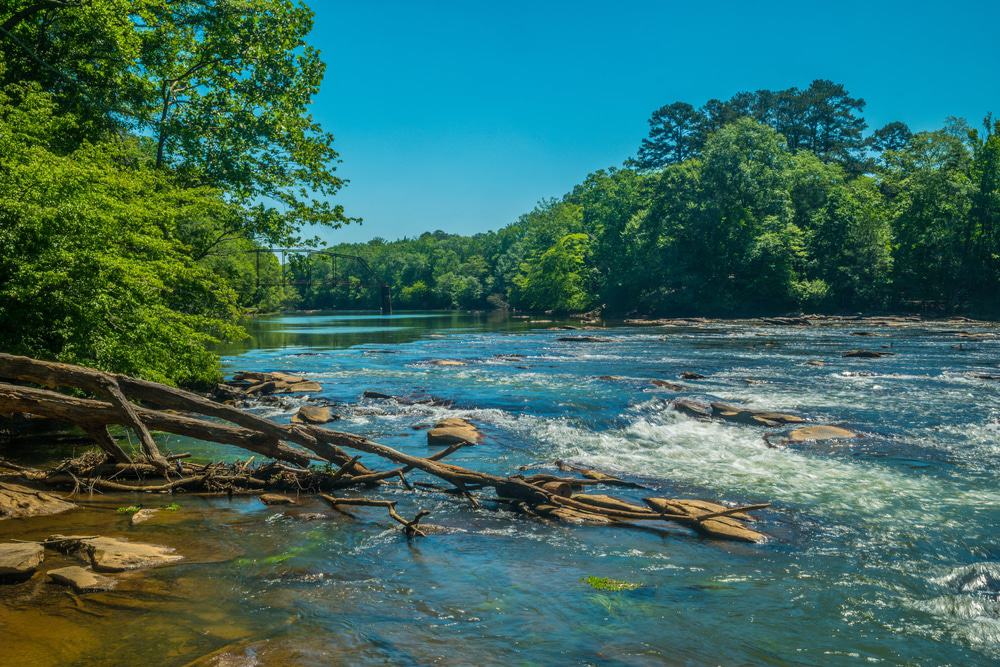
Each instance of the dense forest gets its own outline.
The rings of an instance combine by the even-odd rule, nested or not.
[[[435,232],[412,239],[337,245],[336,251],[363,256],[393,286],[396,305],[406,308],[470,308],[509,307],[538,311],[580,311],[603,305],[610,315],[690,314],[741,315],[793,311],[840,312],[893,310],[938,313],[997,311],[1000,268],[1000,125],[987,116],[979,130],[954,117],[936,131],[913,133],[902,121],[866,133],[863,102],[832,81],[816,80],[808,88],[740,93],[725,101],[711,100],[700,108],[678,101],[652,113],[649,134],[625,166],[595,172],[560,199],[547,201],[502,230],[468,237]],[[300,290],[302,306],[313,308],[363,306],[379,302],[362,271],[346,279]],[[296,262],[296,275],[330,270],[321,260]]]
[[[337,269],[321,255],[295,255],[284,271],[264,247],[309,244],[318,230],[354,221],[334,199],[343,183],[337,175],[333,137],[308,114],[326,67],[308,40],[313,12],[295,0],[23,0],[4,4],[0,24],[0,350],[85,364],[180,384],[210,383],[220,372],[211,344],[243,335],[239,320],[246,312],[285,308],[374,307],[378,288],[359,264],[343,263]],[[332,246],[333,251],[361,257],[391,286],[397,308],[504,308],[572,313],[604,305],[608,314],[756,314],[791,311],[918,310],[932,312],[985,312],[995,308],[1000,281],[1000,124],[987,117],[979,128],[953,118],[940,130],[913,133],[900,121],[869,132],[863,102],[838,84],[818,79],[804,90],[758,91],[695,106],[679,101],[655,110],[635,156],[616,167],[594,172],[560,199],[547,200],[501,230],[467,237],[430,231],[416,238]]]
[[[332,169],[337,158],[330,136],[311,119],[307,109],[322,80],[325,65],[306,41],[313,15],[305,5],[287,0],[75,0],[4,3],[0,25],[0,350],[91,365],[175,383],[199,384],[218,377],[218,358],[207,348],[214,342],[244,335],[240,323],[245,308],[278,308],[294,295],[276,287],[257,289],[254,249],[263,244],[294,244],[306,226],[338,226],[350,220],[331,200],[342,184]],[[279,271],[276,257],[265,255],[262,270],[267,278]]]

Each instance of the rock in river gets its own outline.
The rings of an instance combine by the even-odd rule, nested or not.
[[[880,351],[859,349],[848,351],[842,354],[843,357],[848,358],[879,358],[887,356],[893,356],[895,353],[884,351]]]
[[[705,379],[706,376],[695,372],[689,371],[685,371],[680,374],[680,378],[688,380],[694,380]]]
[[[48,571],[48,576],[57,583],[70,586],[76,591],[80,593],[111,590],[117,584],[116,580],[96,573],[90,570],[77,566],[71,566]]]
[[[474,444],[482,441],[482,434],[472,423],[460,418],[448,418],[439,422],[431,429],[427,433],[428,444],[445,445],[455,444],[464,442]]]
[[[22,518],[60,513],[75,507],[75,505],[60,499],[50,494],[42,492],[23,486],[0,482],[0,520],[11,518]]]
[[[824,425],[812,425],[798,428],[790,432],[788,437],[791,442],[803,442],[853,438],[859,437],[857,433],[851,431],[840,427]]]
[[[292,423],[305,424],[322,424],[337,420],[339,416],[333,414],[330,407],[326,406],[319,406],[303,405],[291,419]]]
[[[176,554],[172,548],[156,545],[128,542],[114,538],[102,537],[88,537],[53,535],[45,543],[61,552],[74,556],[90,564],[94,570],[101,572],[119,572],[129,570],[153,568],[170,564],[182,559],[183,556]]]
[[[293,505],[297,503],[294,500],[286,496],[278,494],[265,493],[260,495],[258,498],[261,502],[267,505]]]
[[[651,385],[661,388],[667,389],[671,391],[679,392],[686,391],[686,387],[680,384],[674,383],[667,381],[658,379],[651,380]]]
[[[6,543],[0,545],[0,580],[19,581],[29,578],[36,570],[44,558],[44,547],[38,543]]]
[[[599,336],[580,335],[582,336],[562,336],[555,339],[558,341],[565,342],[588,343],[610,342],[613,339]]]

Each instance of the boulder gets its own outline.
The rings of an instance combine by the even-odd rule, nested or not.
[[[278,494],[265,493],[257,497],[263,503],[270,506],[273,505],[293,505],[297,503],[294,500],[286,496]]]
[[[101,572],[119,572],[128,570],[145,569],[168,565],[184,558],[175,553],[173,548],[156,545],[129,542],[113,538],[103,537],[88,537],[53,535],[45,543],[61,552],[78,558],[90,564],[94,570]]]
[[[367,390],[362,393],[363,398],[373,399],[380,400],[386,400],[395,398],[391,395],[376,391]]]
[[[306,405],[299,408],[297,412],[291,419],[292,423],[305,424],[322,424],[337,420],[339,416],[333,414],[331,408],[327,406],[316,406]]]
[[[433,360],[429,362],[431,365],[440,366],[446,366],[450,367],[463,366],[467,365],[467,362],[458,360],[444,359],[440,359],[436,360]]]
[[[674,383],[667,381],[658,379],[651,380],[651,385],[661,388],[667,389],[671,391],[678,392],[686,391],[686,387],[680,384]]]
[[[0,482],[0,519],[22,518],[60,513],[76,507],[75,505],[49,494],[26,487],[18,485]]]
[[[55,582],[72,587],[76,592],[81,593],[111,590],[118,584],[115,579],[101,575],[79,566],[70,566],[51,570],[47,574]]]
[[[857,433],[840,427],[824,425],[814,425],[797,428],[789,433],[788,439],[793,442],[801,442],[818,441],[834,439],[846,439],[860,437]]]
[[[5,543],[0,545],[0,580],[15,581],[21,581],[29,578],[37,569],[44,558],[44,547],[38,543]]]
[[[705,379],[706,376],[695,372],[689,371],[685,371],[680,374],[680,378],[688,380],[694,380]]]
[[[130,520],[131,525],[138,525],[147,521],[154,517],[161,510],[157,509],[145,509],[145,508],[133,513]]]
[[[679,398],[670,403],[673,409],[686,415],[699,419],[708,419],[712,417],[712,409],[707,405],[687,399]]]
[[[893,356],[895,353],[884,351],[880,351],[861,349],[857,349],[848,351],[842,354],[843,357],[848,358],[879,358],[887,356]]]
[[[460,418],[448,418],[439,422],[427,432],[427,440],[429,445],[448,445],[460,443],[469,443],[473,444],[481,442],[483,435],[472,423]]]

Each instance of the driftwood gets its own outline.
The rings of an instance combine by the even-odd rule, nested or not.
[[[558,461],[558,469],[581,474],[581,478],[547,474],[499,476],[446,463],[441,460],[469,443],[459,442],[426,457],[414,456],[357,435],[308,424],[282,425],[193,393],[142,380],[80,367],[0,353],[0,383],[0,415],[27,414],[63,421],[83,429],[101,449],[47,471],[10,468],[27,481],[72,487],[76,490],[127,492],[186,492],[240,494],[277,490],[320,493],[340,489],[395,484],[413,490],[419,487],[461,496],[478,508],[480,501],[474,493],[492,488],[497,498],[528,514],[560,521],[608,525],[663,521],[685,525],[706,536],[760,542],[765,536],[744,526],[750,510],[763,509],[766,504],[732,508],[702,501],[646,499],[647,507],[608,496],[573,493],[586,486],[642,487],[638,484]],[[160,453],[150,432],[161,431],[238,447],[270,459],[253,467],[253,458],[233,464],[197,464]],[[408,537],[425,535],[418,525],[427,512],[421,509],[411,521],[398,514],[395,501],[352,497],[346,498],[321,493],[332,506],[383,506]],[[140,449],[131,457],[118,444],[108,429],[114,426],[128,428],[139,436]],[[389,470],[373,470],[360,463],[364,454],[395,464]],[[447,484],[411,483],[406,476],[416,470]],[[61,394],[57,389],[72,389],[77,395]]]

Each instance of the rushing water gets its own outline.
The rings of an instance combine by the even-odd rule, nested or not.
[[[255,321],[250,346],[226,351],[229,370],[281,370],[307,374],[325,387],[320,394],[344,418],[334,425],[423,456],[429,451],[422,428],[445,416],[465,416],[484,430],[485,443],[458,451],[448,461],[506,475],[525,465],[564,459],[639,481],[650,489],[615,495],[698,497],[741,503],[773,502],[757,526],[771,541],[758,545],[706,541],[676,526],[658,530],[550,525],[511,514],[488,503],[478,511],[459,499],[389,490],[404,516],[424,507],[445,531],[407,543],[381,511],[361,509],[348,519],[311,500],[293,509],[266,508],[253,498],[228,501],[181,498],[178,512],[135,528],[113,511],[116,499],[94,499],[81,524],[80,512],[0,529],[0,536],[41,536],[59,530],[120,535],[173,545],[188,557],[184,564],[127,579],[121,590],[84,598],[85,609],[45,588],[0,593],[0,656],[44,664],[182,664],[227,646],[216,664],[797,664],[996,664],[1000,652],[1000,381],[974,378],[975,373],[1000,373],[1000,340],[964,340],[943,324],[867,329],[874,337],[853,336],[859,327],[765,327],[739,323],[663,328],[613,327],[598,333],[610,342],[563,342],[551,323],[427,312],[392,316],[341,314],[277,317]],[[687,382],[683,396],[798,412],[816,422],[845,426],[863,434],[860,439],[770,448],[763,438],[768,428],[692,420],[668,407],[678,394],[651,386],[651,378],[675,381],[687,369],[708,377]],[[208,458],[242,456],[238,450],[167,439],[168,446]],[[642,584],[634,591],[598,592],[581,580],[592,575]],[[856,347],[890,347],[895,357],[847,360],[840,353]],[[434,403],[361,399],[366,388],[402,397],[441,399]],[[286,421],[303,398],[261,412]],[[435,366],[435,358],[466,361],[464,366]]]

